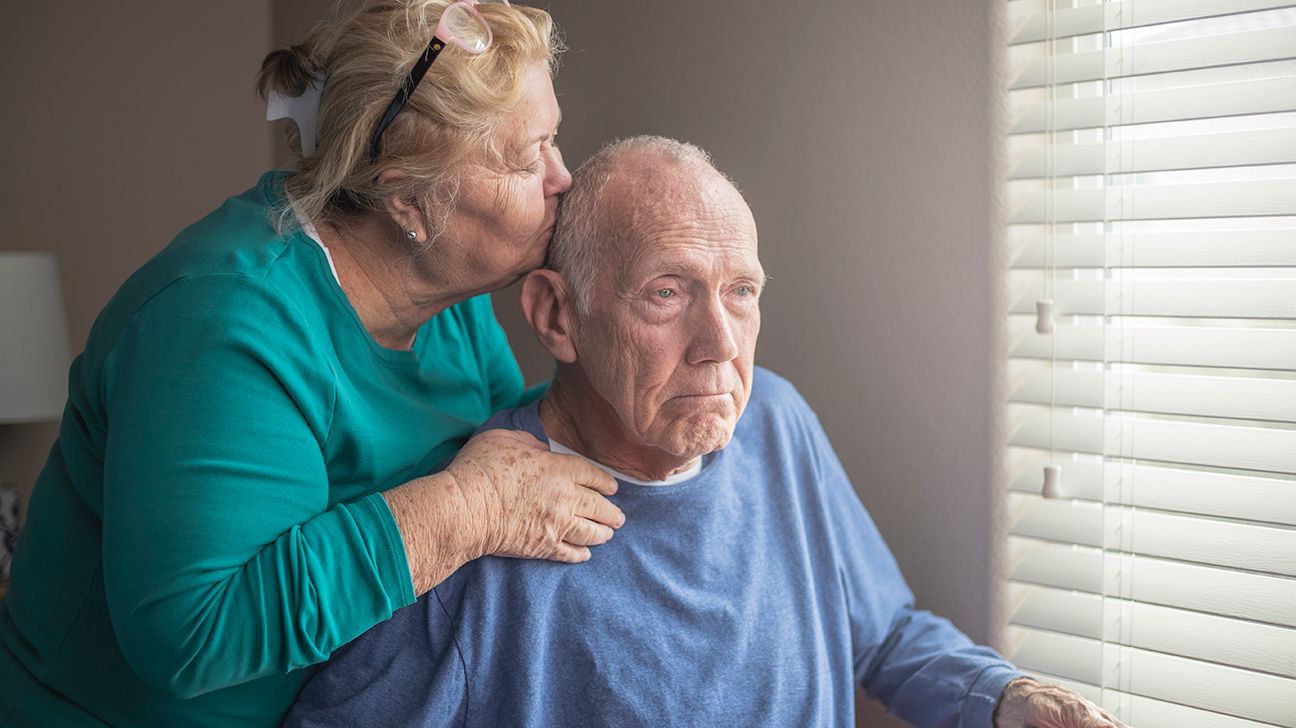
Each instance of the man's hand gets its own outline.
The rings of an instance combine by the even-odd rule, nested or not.
[[[1041,684],[1030,678],[1020,678],[1008,683],[995,710],[994,721],[995,728],[1126,728],[1125,724],[1073,691],[1058,686]]]

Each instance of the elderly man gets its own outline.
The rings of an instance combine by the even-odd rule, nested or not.
[[[614,500],[626,515],[626,524],[581,566],[490,557],[470,562],[413,605],[337,652],[301,693],[287,725],[629,726],[633,725],[852,726],[856,685],[917,726],[1087,727],[1120,725],[1072,693],[1032,682],[990,649],[975,646],[947,621],[913,608],[911,594],[810,408],[787,381],[753,366],[765,274],[758,259],[754,219],[736,188],[695,147],[656,137],[638,137],[607,147],[577,171],[551,251],[552,269],[534,272],[523,283],[523,310],[537,336],[559,363],[553,384],[539,404],[498,414],[486,426],[530,433],[552,450],[587,458],[610,472],[620,484]]]

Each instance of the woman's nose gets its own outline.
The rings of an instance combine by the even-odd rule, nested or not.
[[[563,194],[571,187],[572,177],[563,160],[561,151],[554,145],[550,152],[550,159],[546,167],[548,171],[546,182],[545,196],[550,196]]]

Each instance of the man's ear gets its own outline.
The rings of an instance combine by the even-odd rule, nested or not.
[[[529,273],[522,282],[521,301],[523,315],[541,343],[558,362],[568,364],[574,363],[577,359],[577,348],[574,336],[574,329],[576,321],[575,302],[566,280],[554,270],[541,269]]]
[[[425,227],[423,211],[414,200],[400,196],[396,194],[391,194],[384,198],[384,207],[393,221],[399,228],[403,235],[412,230],[415,234],[414,241],[427,241],[429,237],[429,232]],[[394,188],[400,188],[407,175],[397,170],[389,168],[380,173],[378,178],[383,187]]]

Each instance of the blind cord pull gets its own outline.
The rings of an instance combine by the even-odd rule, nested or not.
[[[1061,468],[1057,465],[1048,465],[1043,467],[1043,479],[1042,496],[1046,499],[1057,499],[1061,497],[1061,485],[1060,481],[1061,473]]]
[[[1054,301],[1050,299],[1036,301],[1036,309],[1037,317],[1035,327],[1038,334],[1049,334],[1054,332]]]

